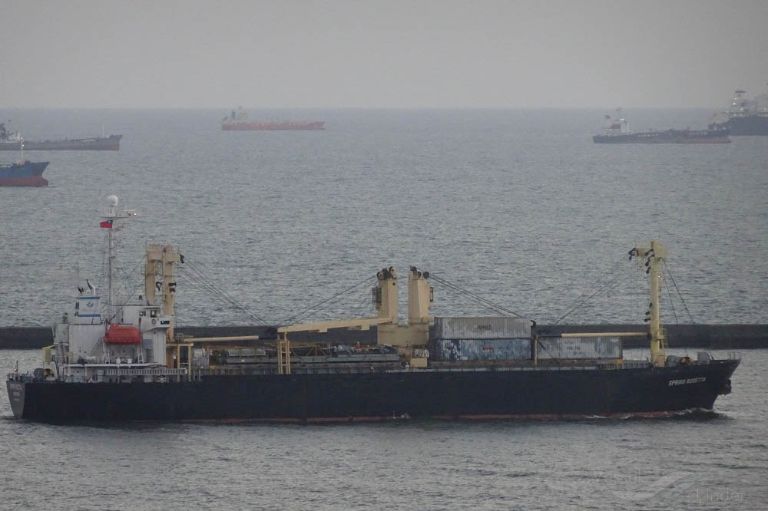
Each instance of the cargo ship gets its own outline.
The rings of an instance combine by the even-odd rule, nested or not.
[[[715,129],[728,129],[733,136],[768,136],[768,92],[751,99],[747,98],[745,90],[738,89],[735,93],[728,111],[716,116],[715,120],[709,127]]]
[[[18,132],[8,130],[3,123],[0,123],[0,150],[19,150],[22,142],[25,150],[46,150],[50,151],[67,150],[93,150],[118,151],[122,135],[111,135],[107,136],[86,138],[33,141],[26,140],[21,137]]]
[[[648,332],[547,333],[529,319],[512,315],[485,317],[432,317],[429,310],[434,300],[433,281],[444,285],[447,281],[415,267],[409,268],[407,322],[398,321],[398,274],[392,266],[378,271],[372,292],[372,306],[376,313],[370,317],[278,326],[262,340],[255,336],[194,338],[174,334],[177,271],[189,264],[174,245],[147,244],[141,294],[132,302],[117,300],[109,277],[104,297],[88,280],[78,288],[74,308],[54,328],[54,345],[43,349],[43,365],[27,374],[17,369],[7,376],[7,389],[14,417],[35,421],[59,422],[225,420],[295,422],[377,421],[411,419],[483,420],[504,419],[573,419],[602,417],[665,416],[712,409],[717,396],[731,392],[731,376],[739,364],[738,358],[718,359],[703,351],[694,358],[666,355],[666,333],[661,323],[661,298],[666,250],[657,240],[631,249],[629,255],[649,277],[650,301],[647,313]],[[99,226],[106,229],[108,277],[116,257],[114,228],[135,213],[118,210],[119,200],[113,195]],[[624,359],[622,339],[629,335],[647,338],[651,357],[641,360]],[[359,331],[376,329],[375,343],[317,341],[335,331]]]
[[[622,117],[613,118],[609,115],[605,115],[607,124],[602,134],[593,136],[593,143],[610,144],[717,144],[730,143],[729,129],[724,126],[710,125],[708,129],[704,130],[677,129],[653,130],[639,132],[630,131],[628,122]]]
[[[262,121],[258,122],[248,120],[248,114],[241,108],[236,111],[232,111],[229,116],[225,117],[221,122],[221,128],[225,131],[272,131],[295,130],[323,130],[325,121]]]
[[[0,186],[31,186],[35,187],[48,186],[48,181],[41,176],[50,162],[31,162],[27,160],[23,160],[15,163],[7,164],[0,164]]]

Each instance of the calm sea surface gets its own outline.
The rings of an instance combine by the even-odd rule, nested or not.
[[[49,325],[69,307],[76,287],[88,278],[100,285],[104,234],[97,226],[107,195],[117,194],[123,205],[140,213],[120,233],[120,298],[137,296],[145,242],[177,243],[186,257],[178,278],[178,318],[182,325],[221,325],[370,315],[370,279],[382,266],[416,267],[539,322],[640,322],[647,306],[645,275],[625,259],[634,243],[659,238],[669,249],[668,269],[678,287],[665,297],[667,322],[767,323],[768,282],[768,137],[737,138],[729,145],[603,146],[590,142],[603,117],[600,111],[262,111],[259,118],[325,119],[328,128],[321,132],[220,132],[218,111],[4,111],[0,119],[11,119],[28,139],[91,136],[102,132],[124,134],[120,152],[34,152],[26,157],[50,162],[47,188],[0,188],[0,326]],[[716,401],[717,416],[664,420],[586,421],[558,423],[418,423],[314,427],[252,425],[170,424],[100,428],[36,425],[12,420],[5,388],[0,392],[0,509],[52,508],[67,509],[764,509],[768,503],[768,404],[764,394],[768,351],[745,352],[733,381],[733,394]],[[635,128],[704,127],[710,111],[626,111]],[[436,315],[492,314],[467,296],[434,283]],[[38,352],[2,351],[0,369],[35,367]],[[0,163],[19,158],[6,151]],[[340,298],[316,305],[348,288]]]
[[[733,378],[733,394],[718,398],[715,416],[646,420],[591,420],[564,422],[494,422],[486,423],[423,421],[371,424],[313,426],[197,423],[169,423],[98,427],[33,424],[13,419],[5,389],[0,394],[0,509],[124,510],[255,509],[286,510],[406,509],[445,510],[643,509],[668,511],[713,509],[764,510],[768,504],[768,402],[765,398],[767,350],[742,352],[743,361]],[[2,351],[0,368],[6,374],[19,359],[21,369],[34,367],[40,357],[38,351]],[[728,353],[714,352],[715,357],[725,358]],[[634,350],[629,356],[639,357],[643,354]]]
[[[107,194],[118,194],[123,205],[140,213],[120,234],[124,297],[137,292],[145,242],[167,241],[179,245],[186,258],[206,278],[182,268],[178,294],[179,322],[189,325],[252,324],[255,317],[277,323],[374,275],[381,267],[395,265],[403,276],[412,264],[541,323],[554,321],[601,286],[609,288],[570,313],[568,322],[640,322],[647,306],[645,276],[625,259],[634,243],[658,238],[669,247],[669,268],[683,296],[671,302],[680,321],[690,321],[683,304],[697,323],[768,323],[768,137],[741,137],[726,145],[599,145],[589,137],[601,127],[602,111],[354,111],[262,112],[262,118],[321,118],[328,128],[319,132],[221,132],[216,111],[3,111],[0,119],[13,119],[29,139],[87,136],[102,132],[124,134],[120,152],[34,152],[29,158],[50,161],[47,189],[0,187],[0,326],[49,325],[70,305],[75,288],[87,278],[97,284],[103,258],[103,232],[97,227]],[[636,128],[705,126],[710,112],[694,110],[675,111],[626,112]],[[364,285],[305,319],[370,314],[369,290]],[[488,314],[463,297],[435,284],[435,315]],[[233,301],[219,300],[201,282],[212,283]],[[0,161],[10,161],[19,155],[4,151]]]

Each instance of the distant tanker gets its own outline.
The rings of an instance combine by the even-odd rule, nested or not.
[[[738,136],[768,136],[768,93],[763,94],[752,99],[747,99],[745,90],[736,90],[728,111],[718,115],[718,117],[709,127],[724,128],[729,129],[731,135]]]
[[[632,143],[647,144],[713,144],[730,143],[729,128],[717,125],[712,125],[706,130],[675,129],[657,130],[652,130],[641,132],[630,131],[628,122],[622,116],[619,108],[617,118],[613,118],[609,115],[605,116],[607,123],[603,134],[593,136],[594,143],[609,144],[628,144]]]
[[[67,150],[93,150],[118,151],[122,135],[112,135],[106,136],[75,139],[65,139],[34,141],[24,140],[18,132],[10,131],[6,128],[4,123],[0,123],[0,151],[19,151],[23,143],[23,150],[46,150],[50,151]]]
[[[284,130],[324,130],[324,121],[263,121],[257,122],[249,121],[247,114],[241,108],[236,111],[232,111],[229,116],[225,117],[221,122],[222,130],[229,131],[261,131]]]

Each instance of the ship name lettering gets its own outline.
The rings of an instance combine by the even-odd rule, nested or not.
[[[668,381],[668,386],[676,386],[680,385],[689,384],[702,383],[706,381],[706,377],[692,377],[694,378],[682,379],[676,379]]]

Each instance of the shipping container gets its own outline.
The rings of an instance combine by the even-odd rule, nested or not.
[[[532,354],[530,338],[524,339],[437,339],[434,344],[434,359],[438,361],[462,361],[485,360],[530,360]]]
[[[622,358],[622,343],[619,337],[590,336],[586,337],[542,337],[538,339],[537,350],[538,359],[617,359]]]
[[[440,339],[531,339],[531,320],[507,317],[436,317],[434,325],[434,338]]]
[[[193,348],[193,362],[192,366],[195,368],[208,368],[210,364],[210,355],[206,349],[198,348]]]
[[[239,357],[243,358],[256,357],[262,357],[266,356],[266,352],[264,348],[228,348],[226,352],[227,356],[232,357]]]

